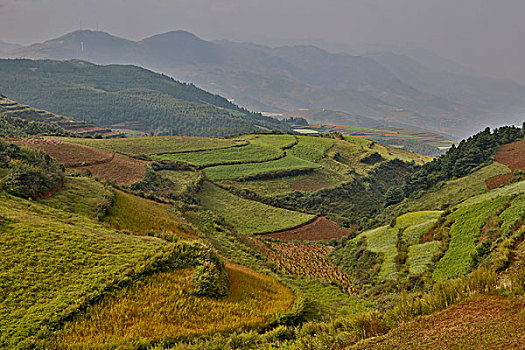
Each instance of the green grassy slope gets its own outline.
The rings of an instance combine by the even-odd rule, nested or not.
[[[198,196],[199,199],[204,208],[211,210],[224,218],[227,224],[232,225],[240,234],[250,235],[260,233],[277,231],[296,226],[306,222],[314,217],[313,216],[269,206],[261,203],[240,198],[208,182],[204,182]]]
[[[2,292],[0,312],[0,345],[8,348],[46,328],[52,327],[60,320],[102,293],[109,287],[126,280],[138,273],[151,268],[152,264],[170,252],[170,246],[167,242],[152,238],[145,238],[119,234],[81,215],[77,215],[0,193],[0,211],[2,218],[0,222],[0,288]]]

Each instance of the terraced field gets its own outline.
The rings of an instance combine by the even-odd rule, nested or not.
[[[450,230],[451,239],[448,249],[442,259],[437,263],[436,268],[433,273],[433,279],[440,280],[460,276],[465,274],[469,271],[472,258],[476,248],[477,239],[481,234],[481,230],[488,218],[492,215],[509,200],[509,197],[499,197],[494,199],[481,202],[468,206],[463,206],[449,216],[455,220]]]
[[[440,242],[429,242],[424,244],[420,244],[421,238],[431,230],[437,221],[437,217],[442,214],[440,211],[423,211],[408,213],[397,217],[394,227],[388,226],[384,226],[371,230],[363,232],[354,239],[356,241],[366,237],[366,249],[372,252],[381,254],[382,262],[378,277],[383,280],[396,280],[399,276],[399,270],[396,258],[398,254],[399,235],[402,230],[402,237],[408,247],[408,257],[406,263],[411,273],[421,273],[426,271],[430,264],[432,258],[439,248],[441,244]]]
[[[332,239],[341,239],[342,237],[349,236],[352,232],[352,231],[341,226],[334,222],[329,220],[325,217],[318,217],[313,221],[299,227],[277,232],[262,235],[259,237],[270,238],[287,241],[328,241]]]
[[[0,347],[12,348],[25,339],[28,345],[31,337],[41,330],[54,325],[95,298],[105,293],[106,289],[142,271],[147,271],[157,261],[170,253],[170,244],[159,239],[122,235],[81,215],[74,214],[36,203],[0,194],[0,208],[3,218],[0,223],[0,287],[3,296],[0,300]]]
[[[110,162],[114,157],[114,153],[109,151],[102,150],[90,147],[52,140],[38,139],[26,139],[19,142],[21,145],[44,151],[59,162],[63,164],[68,168],[74,168]]]
[[[84,173],[89,170],[93,176],[120,184],[130,184],[139,180],[144,176],[147,162],[123,155],[100,149],[87,146],[54,140],[40,139],[27,139],[20,142],[23,145],[42,150],[54,158],[59,162],[64,164],[70,172]],[[80,139],[66,139],[69,140],[82,140]]]
[[[109,215],[104,218],[104,222],[110,226],[120,231],[124,231],[138,235],[147,235],[168,238],[172,238],[176,237],[180,238],[193,240],[197,238],[195,234],[183,217],[181,213],[177,212],[173,206],[162,204],[125,193],[115,189],[115,194],[114,203],[110,210]]]
[[[293,172],[306,171],[310,171],[321,167],[321,165],[314,163],[289,155],[277,160],[260,163],[249,164],[227,165],[207,168],[203,171],[211,180],[240,180],[250,178],[278,176],[279,173],[284,174],[284,173],[291,174]]]
[[[63,141],[69,143],[75,143],[119,153],[131,156],[142,155],[149,155],[173,153],[225,148],[247,144],[247,142],[230,139],[217,138],[197,137],[167,136],[159,136],[157,137],[142,137],[103,139],[69,138],[51,138],[51,139]]]
[[[298,226],[312,219],[314,216],[301,213],[273,207],[257,202],[240,198],[208,182],[204,182],[201,189],[198,194],[198,198],[203,207],[214,212],[223,217],[227,224],[231,225],[240,233],[246,235],[278,231]]]
[[[267,256],[270,262],[274,263],[277,267],[287,274],[307,277],[329,282],[334,281],[339,283],[347,293],[355,293],[349,277],[338,267],[326,258],[329,251],[327,247],[315,244],[299,243],[290,243],[269,241],[267,242],[252,238],[252,242],[258,247],[259,251]]]
[[[230,294],[223,299],[201,298],[192,294],[192,269],[177,270],[152,276],[139,283],[118,292],[114,297],[108,298],[92,307],[83,315],[76,318],[57,334],[54,342],[60,344],[72,344],[57,349],[86,349],[95,347],[105,343],[117,347],[129,347],[137,343],[172,339],[252,328],[264,326],[270,318],[289,309],[295,300],[294,294],[275,279],[237,265],[225,264],[230,284]]]

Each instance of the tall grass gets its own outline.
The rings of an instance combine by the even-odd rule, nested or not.
[[[273,278],[236,265],[227,264],[226,268],[230,282],[230,295],[222,299],[215,299],[195,296],[191,293],[192,287],[191,281],[192,269],[187,269],[157,274],[146,279],[142,282],[125,288],[113,297],[105,299],[65,326],[50,343],[60,349],[90,349],[101,346],[112,347],[124,347],[140,341],[144,344],[164,340],[186,339],[193,336],[261,327],[267,323],[271,317],[288,309],[294,301],[293,293]]]
[[[196,235],[182,216],[182,213],[176,211],[175,207],[134,196],[118,190],[116,190],[114,204],[110,210],[109,215],[105,217],[104,222],[114,228],[121,231],[126,231],[138,235],[146,235],[162,237],[171,239],[175,237],[187,239],[196,239]]]

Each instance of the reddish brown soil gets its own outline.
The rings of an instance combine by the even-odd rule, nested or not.
[[[525,303],[521,300],[507,298],[496,296],[480,296],[459,304],[439,313],[420,318],[400,326],[385,336],[374,338],[356,345],[351,349],[503,349],[525,349]]]
[[[261,235],[261,237],[279,239],[289,241],[328,241],[333,238],[338,239],[349,235],[353,232],[324,217],[318,217],[313,221],[305,225],[293,229]]]
[[[54,158],[59,162],[64,164],[68,168],[77,167],[94,164],[108,162],[114,157],[113,153],[111,152],[82,145],[74,144],[51,140],[37,139],[24,139],[18,144],[36,149],[42,150]]]
[[[513,179],[514,175],[514,174],[510,173],[508,174],[504,174],[495,176],[485,180],[486,185],[489,190],[491,190],[498,187],[508,183],[509,182]]]
[[[519,170],[525,170],[525,140],[523,141],[519,141],[501,146],[495,157],[495,161],[505,165],[509,167],[512,171]],[[489,189],[495,188],[505,184],[512,180],[514,174],[506,174],[504,175],[500,175],[490,178],[485,181]]]
[[[519,169],[520,170],[525,170],[525,140],[523,141],[519,141],[509,144],[501,146],[500,149],[496,155],[495,160],[496,161],[503,164],[508,166],[512,171]]]
[[[19,144],[33,148],[42,150],[61,163],[65,165],[67,169],[82,173],[89,170],[94,177],[98,177],[110,181],[114,181],[118,184],[130,184],[139,180],[144,176],[147,162],[111,152],[87,146],[51,140],[37,139],[26,139],[19,142]]]
[[[115,154],[114,158],[109,161],[109,162],[74,168],[75,171],[82,172],[89,170],[94,177],[98,177],[110,181],[114,181],[118,184],[123,184],[127,185],[135,182],[143,178],[145,174],[145,167],[147,162],[119,154]]]

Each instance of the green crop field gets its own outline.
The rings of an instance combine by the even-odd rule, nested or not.
[[[520,195],[514,199],[511,203],[510,207],[501,213],[500,216],[503,221],[501,227],[506,230],[511,229],[517,221],[525,219],[525,195]]]
[[[137,155],[149,155],[167,153],[172,153],[225,148],[244,144],[246,141],[238,141],[230,139],[197,137],[165,136],[158,136],[156,137],[142,137],[103,139],[69,138],[60,138],[56,137],[50,138],[66,142],[76,143],[124,154],[132,156]]]
[[[418,244],[423,236],[429,232],[433,228],[437,222],[437,219],[431,219],[420,224],[416,224],[407,228],[403,233],[403,237],[409,246]]]
[[[179,195],[183,193],[190,187],[192,187],[195,182],[197,182],[202,175],[198,172],[191,171],[171,170],[164,170],[157,172],[164,177],[170,180],[175,186],[175,193]]]
[[[103,293],[106,289],[139,271],[147,269],[154,261],[170,250],[170,244],[159,239],[123,235],[92,221],[83,215],[77,215],[40,204],[0,194],[0,210],[4,218],[0,225],[0,288],[2,295],[0,302],[0,347],[12,348],[21,341],[27,339],[46,327],[52,327],[63,318],[92,299]]]
[[[315,162],[322,158],[327,150],[334,144],[334,140],[326,138],[302,136],[297,136],[298,144],[292,147],[288,153],[288,154],[311,162]]]
[[[503,196],[508,196],[517,195],[525,193],[525,181],[521,181],[521,182],[510,184],[504,187],[494,189],[489,192],[476,196],[470,198],[457,205],[458,208],[466,207],[486,201],[493,200]]]
[[[450,233],[451,239],[448,249],[442,259],[437,263],[436,268],[433,273],[433,279],[439,280],[456,277],[466,274],[469,270],[473,254],[475,253],[477,239],[481,233],[481,229],[485,224],[488,218],[510,198],[508,197],[500,197],[474,204],[470,206],[463,206],[449,216],[456,221],[451,227]]]
[[[199,192],[198,197],[201,203],[205,208],[213,211],[224,218],[227,223],[235,228],[241,234],[249,235],[266,232],[270,232],[282,230],[302,224],[313,218],[314,216],[269,206],[261,203],[240,198],[206,181]]]
[[[376,229],[365,232],[358,237],[366,236],[367,242],[367,249],[373,252],[382,254],[383,260],[378,277],[383,280],[395,280],[398,276],[397,265],[396,267],[395,258],[398,252],[396,247],[397,241],[397,230],[388,226],[384,226]]]
[[[423,273],[427,271],[432,264],[433,258],[440,250],[441,242],[437,241],[433,241],[425,243],[413,245],[408,248],[408,256],[406,262],[409,268],[409,273],[413,275]]]
[[[177,161],[183,162],[201,167],[205,167],[213,165],[258,162],[267,161],[281,157],[285,154],[282,148],[292,146],[296,140],[294,136],[290,135],[261,135],[249,140],[249,144],[241,147],[237,147],[222,149],[161,155],[153,156],[153,159]]]
[[[347,179],[344,175],[329,171],[323,168],[319,168],[312,172],[307,174],[272,179],[260,180],[253,180],[240,182],[229,180],[224,180],[219,183],[239,189],[246,189],[254,192],[263,197],[268,197],[285,194],[295,191],[315,192],[322,189],[334,187]]]
[[[120,231],[126,231],[138,235],[152,235],[166,237],[177,237],[187,239],[195,239],[196,237],[183,217],[181,213],[176,211],[174,207],[131,195],[115,189],[115,194],[114,203],[108,216],[104,218],[104,222],[114,228]]]
[[[82,214],[90,218],[94,219],[98,217],[97,206],[102,203],[105,192],[104,186],[100,183],[91,178],[77,177],[69,177],[61,190],[53,196],[42,201],[43,204],[58,209],[78,214]]]
[[[411,211],[435,209],[439,209],[444,205],[449,204],[454,205],[464,200],[477,195],[482,194],[488,191],[485,180],[489,178],[497,175],[509,173],[510,169],[506,166],[502,164],[494,162],[465,177],[448,181],[438,188],[427,191],[420,196],[415,198],[409,198],[398,206],[407,211]]]
[[[288,155],[286,157],[276,160],[262,163],[246,164],[228,165],[206,168],[204,172],[210,179],[217,180],[229,180],[240,179],[257,176],[270,174],[278,172],[284,172],[294,170],[303,170],[321,168],[319,164],[314,163]]]

